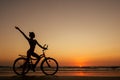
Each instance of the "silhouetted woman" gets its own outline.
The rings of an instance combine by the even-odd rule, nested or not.
[[[39,62],[40,56],[33,51],[35,50],[35,47],[37,43],[38,46],[43,49],[47,49],[43,47],[37,42],[37,40],[34,39],[35,38],[35,35],[34,32],[29,32],[29,37],[26,36],[23,31],[20,30],[21,29],[15,26],[16,29],[22,33],[22,34],[27,40],[29,42],[30,47],[29,50],[27,51],[27,61],[29,61],[29,59],[31,55],[37,58],[37,60],[34,66],[33,71],[35,71],[35,68],[38,62]],[[30,38],[29,38],[30,37]]]

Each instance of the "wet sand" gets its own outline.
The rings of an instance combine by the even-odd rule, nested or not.
[[[119,71],[115,71],[109,72],[110,71],[104,72],[97,71],[92,72],[94,71],[83,71],[85,72],[81,71],[76,71],[78,72],[72,71],[73,72],[69,71],[59,71],[55,74],[57,75],[51,76],[44,75],[41,71],[34,72],[30,72],[25,76],[20,76],[16,75],[13,71],[3,71],[1,72],[0,73],[0,80],[120,80],[120,73]]]
[[[0,76],[0,80],[120,80],[120,77],[116,77],[104,76],[106,77],[98,76]]]

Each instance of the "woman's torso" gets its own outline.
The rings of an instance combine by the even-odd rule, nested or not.
[[[35,47],[37,42],[35,41],[37,40],[30,39],[28,40],[30,47],[29,51],[34,52]]]

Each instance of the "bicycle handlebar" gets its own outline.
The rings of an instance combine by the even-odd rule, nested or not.
[[[43,51],[44,50],[47,50],[48,49],[48,45],[44,44],[43,48],[44,47]]]

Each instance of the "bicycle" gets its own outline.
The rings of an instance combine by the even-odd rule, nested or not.
[[[13,71],[18,75],[24,75],[28,73],[30,71],[28,70],[33,70],[33,67],[34,63],[33,65],[34,60],[38,60],[36,59],[35,59],[31,57],[30,58],[28,62],[27,60],[27,56],[22,55],[18,55],[21,57],[19,57],[14,61],[13,66]],[[58,70],[58,63],[55,59],[50,57],[46,57],[45,52],[45,51],[48,47],[48,45],[46,46],[45,44],[44,47],[47,46],[45,47],[47,48],[42,50],[42,55],[41,53],[39,63],[40,61],[43,57],[42,63],[41,61],[40,67],[41,71],[46,75],[54,75]]]

